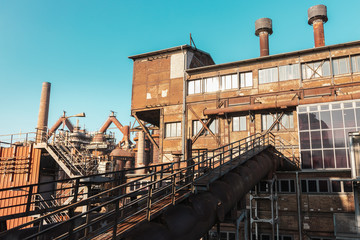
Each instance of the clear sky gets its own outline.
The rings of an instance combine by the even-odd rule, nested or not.
[[[186,0],[180,1],[158,0],[97,0],[0,0],[0,135],[5,134],[34,131],[37,123],[40,96],[42,82],[47,81],[52,83],[49,118],[49,126],[52,126],[65,110],[69,116],[84,111],[88,117],[80,119],[80,125],[91,131],[98,130],[106,120],[111,110],[117,112],[118,119],[124,126],[135,120],[130,115],[132,72],[132,61],[128,56],[167,48],[189,43],[189,33],[191,32],[196,45],[200,49],[210,53],[216,64],[259,57],[259,41],[254,32],[254,23],[257,18],[268,17],[272,19],[274,32],[270,39],[270,54],[274,54],[311,48],[314,46],[312,27],[307,24],[307,9],[311,6],[319,4],[327,4],[329,21],[325,25],[325,41],[328,45],[360,40],[360,0],[330,0],[326,1],[302,0],[264,0],[250,1],[240,0],[234,1]]]

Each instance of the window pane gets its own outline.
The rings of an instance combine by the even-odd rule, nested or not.
[[[316,151],[312,151],[313,167],[314,169],[319,168],[323,168],[322,153],[321,149]]]
[[[326,130],[328,131],[322,131],[322,138],[323,148],[331,148],[333,147],[333,143],[332,132],[331,130]]]
[[[307,191],[307,181],[305,180],[301,180],[301,191],[304,193],[308,192]]]
[[[354,127],[356,126],[355,121],[355,117],[354,110],[352,109],[345,109],[344,111],[345,127]]]
[[[194,94],[194,81],[189,81],[188,84],[188,94],[191,95],[189,94]]]
[[[201,80],[198,80],[194,81],[195,83],[194,82],[195,86],[194,93],[201,93]]]
[[[239,131],[240,129],[240,118],[238,117],[233,117],[233,122],[232,120],[233,126],[233,131]]]
[[[300,114],[298,115],[299,121],[299,130],[308,130],[309,128],[308,118],[308,114],[306,113],[302,113],[304,114]],[[359,112],[360,114],[360,111]]]
[[[339,181],[331,181],[332,188],[332,192],[341,192],[341,182]]]
[[[343,182],[344,188],[344,192],[352,192],[353,191],[352,188],[352,182],[350,181],[345,181]]]
[[[179,121],[176,125],[177,133],[176,131],[176,136],[181,136],[182,135],[181,132],[181,124]]]
[[[343,128],[344,124],[343,123],[343,117],[342,110],[334,110],[336,111],[332,111],[332,115],[333,125],[334,128]],[[333,106],[334,108],[334,105]]]
[[[312,148],[321,148],[321,138],[320,131],[312,131],[311,134],[311,144]]]
[[[232,88],[239,88],[238,74],[237,76],[237,74],[233,74],[232,77]]]
[[[326,180],[319,180],[319,192],[329,192],[328,189],[328,181]]]
[[[323,76],[325,76],[323,77],[329,76],[331,75],[330,70],[330,63],[327,59],[327,61],[325,61],[322,67]]]
[[[321,122],[321,128],[324,129],[330,129],[332,128],[331,121],[330,112],[328,111],[323,111],[325,112],[320,112]]]
[[[166,123],[168,124],[164,124],[166,125],[165,136],[166,137],[170,137],[171,135],[171,124],[170,123]]]
[[[245,73],[245,83],[246,87],[251,87],[253,84],[252,72],[247,72],[249,73]]]
[[[334,130],[334,137],[335,147],[339,148],[344,147],[345,147],[345,145],[344,130],[342,129],[338,130]]]
[[[300,132],[300,145],[301,149],[310,149],[310,141],[309,132]]]
[[[343,58],[339,59],[339,69],[340,67],[339,72],[340,74],[344,74],[349,73],[348,62],[348,58]]]
[[[226,88],[224,89],[231,89],[232,87],[231,86],[232,80],[231,79],[231,75],[227,75],[226,78]]]
[[[317,185],[316,180],[308,180],[308,191],[311,192],[317,192]]]
[[[280,180],[280,191],[283,192],[288,192],[290,191],[289,182],[288,180]]]
[[[241,116],[240,119],[240,131],[245,131],[247,129],[246,120],[246,116]]]
[[[301,151],[301,156],[302,168],[305,169],[310,169],[312,167],[311,162],[311,156],[310,151]]]
[[[337,149],[335,150],[336,160],[336,168],[346,168],[347,166],[346,154],[346,150],[344,149]]]
[[[335,168],[335,166],[334,151],[332,150],[325,150],[323,151],[324,157],[324,167],[327,168]]]
[[[290,180],[290,192],[295,192],[295,181],[294,180]]]
[[[170,135],[171,137],[175,137],[176,135],[177,130],[176,127],[176,123],[172,123],[171,126],[171,130],[169,131],[171,131]]]
[[[310,123],[310,128],[311,130],[320,129],[320,123],[319,116],[319,112],[312,112],[314,113],[309,113]]]

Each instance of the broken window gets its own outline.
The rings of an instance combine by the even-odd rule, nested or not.
[[[196,136],[198,133],[203,127],[202,123],[198,120],[194,120],[192,123],[193,127],[193,136]],[[212,133],[217,134],[218,132],[218,119],[216,119],[212,121],[208,127],[212,132]],[[209,131],[205,130],[206,131],[203,131],[201,135],[206,135],[210,134]],[[208,120],[206,118],[205,120],[201,120],[205,123],[207,123]]]
[[[293,120],[293,112],[285,112],[279,121],[279,122],[276,123],[272,130],[280,130],[285,129],[283,130],[295,128],[294,127]],[[269,129],[280,115],[281,115],[281,113],[277,113],[271,114],[272,113],[268,113],[266,114],[262,114],[262,130],[264,131]]]
[[[303,79],[311,79],[325,77],[330,76],[330,65],[329,60],[322,60],[324,61],[319,61],[310,63],[306,63],[302,64],[302,71]]]
[[[171,123],[165,123],[165,138],[172,137],[180,137],[181,135],[181,122],[173,122]]]
[[[245,131],[247,130],[246,121],[246,116],[239,116],[237,117],[232,117],[232,131]]]

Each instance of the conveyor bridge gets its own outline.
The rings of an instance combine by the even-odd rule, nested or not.
[[[264,135],[256,134],[197,156],[178,163],[168,163],[145,167],[147,174],[141,175],[135,173],[140,169],[133,169],[115,172],[72,178],[73,183],[63,189],[72,193],[64,199],[71,199],[59,206],[54,206],[46,211],[42,209],[13,216],[0,217],[0,221],[28,215],[42,214],[32,221],[0,233],[0,239],[173,239],[199,239],[241,199],[254,186],[263,178],[269,176],[281,166],[295,169],[299,163],[293,152],[270,132]],[[37,204],[31,194],[39,185],[17,187],[17,189],[26,189],[24,195],[28,200],[24,207],[28,209],[31,204]],[[46,220],[54,217],[65,216],[62,221],[46,225]],[[179,223],[183,227],[177,228],[177,222],[187,217],[191,220]],[[161,217],[163,224],[152,222]],[[53,181],[41,184],[55,184]],[[101,190],[106,186],[107,190]],[[182,166],[177,168],[173,166]]]

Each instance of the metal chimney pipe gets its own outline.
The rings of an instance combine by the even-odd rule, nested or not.
[[[315,47],[320,47],[325,46],[325,42],[324,31],[323,23],[325,23],[328,21],[327,14],[327,7],[324,5],[315,5],[317,6],[313,6],[308,9],[308,23],[309,25],[313,25],[314,37]]]
[[[260,56],[268,56],[269,54],[269,41],[268,36],[272,34],[273,33],[272,28],[272,20],[269,18],[261,18],[255,21],[255,35],[260,37]]]
[[[49,105],[50,101],[50,95],[51,83],[47,82],[43,82],[42,86],[42,90],[41,94],[39,111],[37,127],[36,141],[37,143],[45,141],[44,140],[46,135],[48,122]]]

